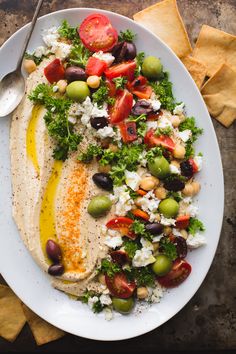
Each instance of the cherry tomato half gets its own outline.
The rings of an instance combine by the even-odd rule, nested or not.
[[[89,57],[86,67],[85,71],[86,73],[86,75],[90,76],[94,75],[101,76],[107,67],[107,63],[106,62],[95,57]]]
[[[182,216],[178,216],[176,219],[176,222],[175,227],[181,229],[186,229],[189,225],[190,215],[180,215]]]
[[[153,113],[154,112],[148,113],[147,118],[148,121],[155,121],[159,119],[159,117],[163,115],[163,112],[161,111],[157,111],[159,112]]]
[[[110,229],[117,230],[124,236],[126,236],[132,239],[135,239],[136,237],[134,233],[130,230],[130,228],[134,221],[130,218],[126,217],[116,217],[118,218],[114,218],[107,222],[106,227]]]
[[[116,273],[113,277],[109,277],[106,273],[105,277],[105,281],[108,288],[111,294],[116,297],[123,298],[127,298],[131,297],[136,287],[136,285],[134,281],[129,281],[126,276],[123,272],[119,272],[121,273]]]
[[[160,277],[157,278],[158,282],[163,286],[167,288],[170,288],[175,287],[179,285],[188,277],[191,272],[191,265],[186,261],[182,259],[176,259],[173,263],[172,269],[170,271],[167,275]]]
[[[119,90],[119,91],[116,96],[116,101],[114,105],[111,109],[110,116],[110,123],[115,124],[119,123],[128,117],[131,111],[133,103],[133,95],[126,90]]]
[[[149,147],[160,146],[161,146],[165,148],[170,151],[173,151],[175,147],[175,143],[174,142],[169,136],[165,135],[156,136],[155,133],[154,129],[150,129],[146,134],[144,139],[144,143],[148,145]]]
[[[117,77],[126,76],[130,82],[131,81],[134,79],[134,75],[136,67],[136,65],[135,61],[129,61],[118,64],[117,64],[110,67],[106,70],[105,69],[105,74],[108,79],[112,79]]]
[[[114,82],[112,80],[106,79],[105,82],[108,89],[108,93],[110,97],[115,97],[116,93],[116,86]]]
[[[192,166],[193,170],[193,173],[197,173],[198,171],[198,167],[195,161],[193,160],[195,159],[191,159],[190,157],[189,162]]]
[[[108,18],[102,14],[94,13],[85,18],[77,30],[82,41],[85,47],[92,51],[96,52],[101,50],[103,51],[107,51],[111,50],[118,40],[118,35],[116,30],[112,26]]]
[[[140,75],[131,82],[127,84],[127,87],[133,94],[142,99],[149,99],[152,93],[152,89],[151,86],[147,85],[147,80],[144,76]]]
[[[135,122],[121,122],[119,125],[120,130],[123,142],[126,143],[132,142],[133,141],[137,139],[136,124]]]
[[[65,70],[60,60],[61,59],[56,58],[44,68],[44,73],[48,81],[52,84],[62,79],[64,79],[65,74]]]

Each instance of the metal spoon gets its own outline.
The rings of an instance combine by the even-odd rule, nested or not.
[[[25,91],[25,80],[22,74],[21,69],[23,58],[34,28],[41,6],[44,0],[39,0],[28,32],[23,45],[20,56],[17,63],[16,69],[12,72],[11,72],[4,76],[0,83],[0,117],[3,117],[9,114],[18,106],[22,99],[24,95]]]

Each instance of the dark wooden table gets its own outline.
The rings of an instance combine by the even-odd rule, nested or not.
[[[213,121],[218,139],[224,168],[225,186],[225,214],[221,237],[216,256],[209,272],[201,287],[189,303],[171,320],[159,328],[145,335],[129,340],[113,343],[88,340],[67,334],[64,338],[38,348],[35,343],[27,325],[14,343],[10,343],[0,338],[0,353],[7,352],[25,352],[29,351],[40,352],[52,352],[105,353],[137,353],[141,352],[150,353],[158,351],[172,351],[219,350],[236,350],[236,214],[236,189],[236,163],[235,159],[236,149],[236,144],[235,124],[227,130],[217,122]],[[202,24],[207,24],[236,35],[236,0],[178,0],[178,4],[192,42],[196,40]],[[70,7],[96,7],[116,12],[129,17],[134,13],[156,2],[154,0],[124,0],[120,1],[112,0],[86,0],[82,1],[76,0],[45,0],[41,12],[43,14]],[[37,2],[32,0],[0,0],[0,16],[1,20],[0,45],[17,30],[30,21]]]

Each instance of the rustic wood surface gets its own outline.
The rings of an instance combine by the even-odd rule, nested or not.
[[[64,338],[46,345],[38,349],[35,343],[29,329],[26,325],[14,344],[0,338],[0,353],[7,352],[25,352],[29,351],[52,352],[107,353],[115,352],[124,353],[134,353],[143,352],[148,353],[169,350],[191,351],[196,350],[236,350],[236,219],[235,215],[236,207],[235,191],[236,179],[236,163],[235,159],[236,149],[236,136],[235,132],[236,124],[227,129],[214,120],[214,125],[220,147],[224,170],[225,186],[225,213],[221,237],[217,252],[210,270],[201,287],[189,303],[171,320],[159,328],[143,336],[129,340],[113,343],[88,340],[67,334]],[[236,0],[178,0],[179,7],[192,43],[194,44],[202,24],[207,24],[236,35]],[[66,8],[77,7],[96,7],[116,12],[129,17],[134,13],[156,2],[155,0],[98,0],[45,0],[41,12],[43,14]],[[37,1],[29,0],[0,0],[0,16],[1,20],[0,45],[17,30],[30,21]],[[212,210],[212,222],[214,222],[214,210]]]

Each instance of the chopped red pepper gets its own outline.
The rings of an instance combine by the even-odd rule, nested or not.
[[[44,73],[48,81],[52,84],[62,79],[64,79],[65,74],[65,70],[60,60],[61,59],[56,58],[49,64],[44,68]]]
[[[105,61],[101,60],[98,58],[92,56],[92,57],[89,58],[86,66],[85,71],[88,76],[94,75],[101,76],[103,73],[107,68],[107,64]]]
[[[134,75],[136,67],[136,65],[135,61],[128,61],[120,64],[117,64],[110,67],[106,70],[105,69],[105,74],[108,79],[112,79],[117,77],[126,76],[128,79],[130,81],[134,79]]]
[[[136,124],[135,122],[121,122],[119,125],[120,130],[122,137],[122,139],[124,143],[128,143],[133,141],[137,139]]]
[[[165,135],[156,136],[155,133],[154,129],[150,129],[146,134],[144,139],[144,143],[148,145],[149,147],[160,146],[161,146],[172,152],[173,151],[175,147],[175,143],[174,142],[169,136]]]
[[[182,216],[178,216],[176,219],[176,222],[175,227],[181,229],[186,229],[189,225],[190,215],[180,215]]]

